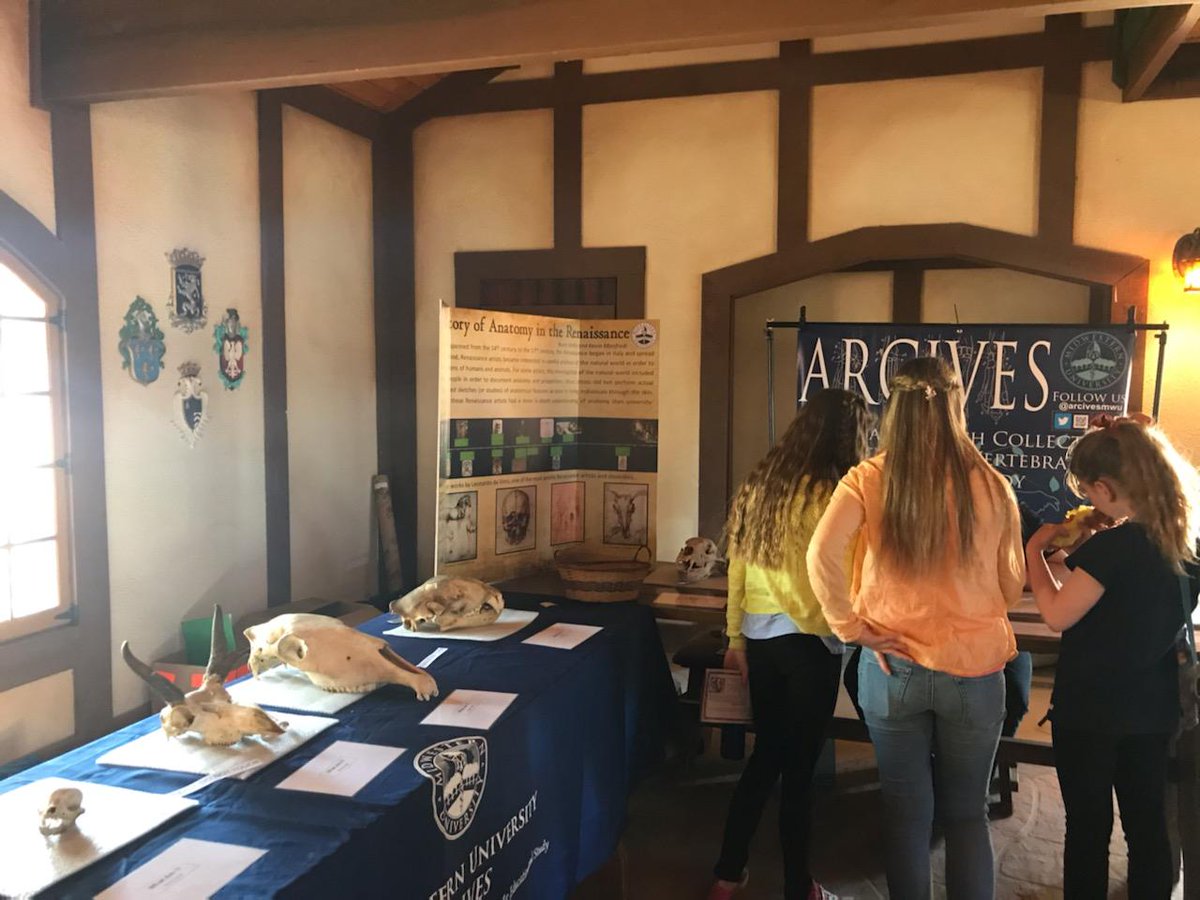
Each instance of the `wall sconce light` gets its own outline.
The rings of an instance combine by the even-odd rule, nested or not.
[[[1173,256],[1173,264],[1174,270],[1184,282],[1184,292],[1200,292],[1200,227],[1193,232],[1185,235],[1179,239],[1175,246]]]

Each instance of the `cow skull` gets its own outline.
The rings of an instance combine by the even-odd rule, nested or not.
[[[122,643],[121,652],[126,663],[166,705],[160,712],[160,720],[164,733],[170,738],[193,732],[199,734],[206,744],[221,746],[231,745],[250,735],[278,735],[285,728],[257,706],[234,704],[223,684],[228,672],[237,665],[243,652],[222,653],[217,648],[224,645],[222,609],[217,605],[214,611],[209,659],[201,687],[186,694],[176,685],[154,671],[134,655],[127,641]]]
[[[710,538],[694,537],[688,539],[677,555],[676,564],[682,580],[688,582],[698,581],[710,576],[715,566],[721,561],[716,544]]]
[[[438,631],[489,625],[496,621],[504,607],[503,597],[497,589],[484,582],[468,577],[439,575],[433,577],[409,593],[391,602],[389,611],[400,616],[404,629],[418,631],[426,624],[431,624]]]
[[[74,827],[76,819],[86,811],[82,806],[82,792],[76,788],[62,788],[52,791],[40,812],[40,820],[39,829],[42,834],[47,836],[60,834],[70,828]]]
[[[247,629],[244,634],[250,640],[252,660],[256,655],[262,666],[284,663],[302,671],[316,687],[333,692],[368,692],[384,684],[399,684],[409,686],[422,701],[438,695],[437,683],[427,672],[414,666],[395,653],[384,640],[361,632],[332,617],[309,614],[287,614]]]

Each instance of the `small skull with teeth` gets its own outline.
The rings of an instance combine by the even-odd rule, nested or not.
[[[710,538],[694,537],[687,540],[677,556],[676,565],[682,581],[693,582],[709,577],[718,563],[723,562],[719,556],[716,544]]]
[[[497,589],[486,583],[470,577],[438,575],[431,578],[408,594],[393,601],[389,607],[391,612],[401,617],[404,628],[411,631],[421,630],[423,626],[430,625],[439,631],[488,625],[496,621],[504,607],[503,597]]]
[[[45,805],[40,811],[40,820],[39,829],[42,834],[47,836],[59,834],[75,826],[76,819],[85,811],[82,806],[82,792],[76,788],[63,788],[52,791]]]

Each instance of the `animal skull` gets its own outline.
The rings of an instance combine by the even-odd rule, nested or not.
[[[474,578],[441,575],[433,577],[406,595],[395,600],[390,605],[391,612],[400,616],[404,627],[415,632],[429,622],[439,631],[488,625],[496,621],[504,607],[503,597],[499,591],[490,585]]]
[[[502,526],[507,542],[511,545],[517,545],[526,539],[531,517],[531,510],[530,497],[524,490],[513,489],[505,497],[501,505]]]
[[[82,792],[76,788],[62,788],[52,791],[40,813],[39,831],[46,836],[60,834],[66,830],[75,826],[75,820],[86,811],[82,806]]]
[[[676,557],[676,565],[682,580],[692,582],[709,577],[717,563],[721,562],[716,545],[711,539],[700,537],[688,538]]]
[[[234,704],[224,685],[226,675],[240,660],[243,651],[222,654],[218,648],[224,643],[222,610],[218,604],[214,610],[209,659],[201,687],[186,694],[180,688],[157,673],[134,655],[127,641],[122,643],[121,652],[126,663],[166,705],[160,712],[160,720],[164,733],[170,738],[193,732],[199,734],[206,744],[224,746],[236,743],[248,735],[275,735],[283,733],[284,727],[257,706]]]
[[[612,508],[617,520],[614,533],[618,532],[623,539],[630,540],[633,518],[637,511],[636,497],[635,493],[623,493],[614,490],[610,492]]]
[[[427,672],[412,665],[393,651],[384,640],[363,633],[332,617],[307,614],[287,614],[247,629],[244,634],[251,642],[252,659],[256,654],[261,665],[281,662],[299,669],[319,688],[333,692],[368,692],[381,685],[391,683],[405,685],[413,689],[419,699],[426,700],[438,694],[437,683]]]

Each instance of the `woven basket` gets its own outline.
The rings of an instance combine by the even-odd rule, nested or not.
[[[639,595],[643,579],[653,570],[653,563],[649,561],[650,548],[644,545],[635,550],[633,558],[628,560],[613,559],[577,551],[556,551],[554,559],[563,583],[564,593],[568,599],[589,602],[614,602],[635,600]],[[643,562],[638,559],[644,550],[649,560]]]

